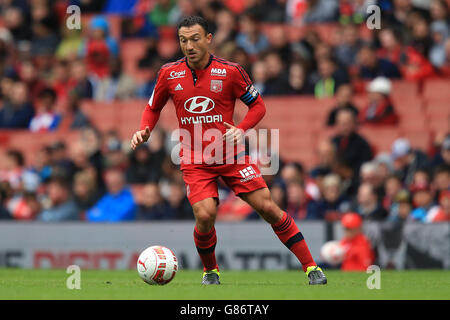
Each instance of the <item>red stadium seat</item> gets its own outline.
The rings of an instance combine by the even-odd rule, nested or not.
[[[393,128],[379,127],[364,125],[366,126],[361,127],[359,133],[368,140],[369,144],[373,147],[376,153],[381,152],[390,152],[393,141],[399,137],[400,131],[398,128]]]
[[[427,100],[425,104],[426,106],[426,114],[435,116],[433,115],[439,116],[444,118],[450,115],[450,96],[448,99],[444,99],[440,98],[434,99],[431,98]]]
[[[434,79],[429,79],[425,81],[422,94],[424,99],[428,101],[440,98],[443,100],[445,100],[449,101],[450,97],[450,80],[448,79],[432,78]]]
[[[412,147],[412,148],[419,149],[426,153],[428,153],[429,149],[431,146],[431,135],[430,131],[415,130],[413,131],[406,131],[401,134],[401,136],[408,139]]]

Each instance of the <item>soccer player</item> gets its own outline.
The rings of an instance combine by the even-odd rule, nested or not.
[[[217,178],[221,177],[228,187],[245,201],[269,223],[280,240],[299,260],[309,280],[309,285],[326,284],[327,280],[324,274],[314,261],[302,234],[291,217],[281,210],[273,201],[269,190],[257,166],[251,163],[250,159],[241,148],[245,131],[255,126],[265,115],[265,106],[261,97],[254,87],[246,72],[239,65],[217,57],[208,51],[213,37],[208,31],[208,24],[202,17],[191,16],[183,19],[178,26],[178,35],[181,49],[185,57],[175,62],[167,64],[161,67],[154,90],[148,103],[143,111],[140,128],[132,137],[131,144],[132,150],[148,140],[162,109],[170,97],[173,101],[180,128],[192,134],[189,138],[182,137],[181,168],[186,186],[187,196],[193,208],[195,218],[194,241],[204,268],[202,284],[219,284],[219,268],[216,261],[215,250],[217,239],[214,225],[217,211],[218,197]],[[221,130],[220,141],[236,144],[238,149],[231,152],[223,152],[223,161],[209,164],[202,153],[200,161],[188,161],[197,156],[199,147],[204,151],[209,142],[195,136],[199,128],[204,132],[209,129]],[[236,98],[240,99],[250,108],[240,124],[236,126],[232,123]],[[229,163],[230,153],[233,161]]]

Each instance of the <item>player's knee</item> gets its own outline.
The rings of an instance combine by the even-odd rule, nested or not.
[[[269,217],[273,215],[276,211],[277,206],[271,198],[267,198],[262,200],[259,206],[259,213],[265,217]]]
[[[214,225],[216,213],[212,211],[205,208],[198,208],[195,212],[196,224],[204,228],[209,229]]]

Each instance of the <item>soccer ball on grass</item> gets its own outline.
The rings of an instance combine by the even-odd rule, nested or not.
[[[147,283],[151,285],[164,285],[170,282],[174,278],[176,273],[178,270],[178,262],[176,256],[169,248],[162,246],[151,246],[143,251],[140,255],[137,261],[137,270],[140,277]]]

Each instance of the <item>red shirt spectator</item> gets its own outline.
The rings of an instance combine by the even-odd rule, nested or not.
[[[362,233],[361,229],[362,223],[362,219],[360,215],[356,213],[347,213],[342,217],[341,223],[345,230],[345,234],[343,239],[340,242],[345,252],[341,268],[341,270],[348,271],[366,271],[369,266],[373,264],[375,255],[371,246],[370,240]]]

